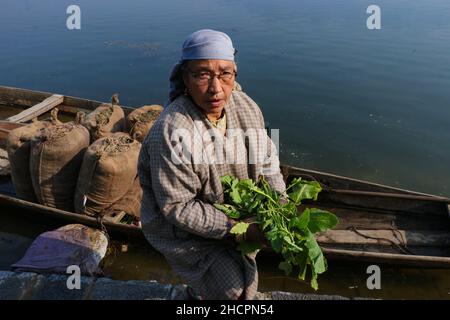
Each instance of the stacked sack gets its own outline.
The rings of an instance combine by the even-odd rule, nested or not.
[[[87,129],[80,124],[82,117],[79,113],[75,122],[55,124],[41,129],[39,134],[31,142],[30,165],[30,172],[33,188],[37,198],[38,202],[44,205],[68,211],[73,211],[74,194],[78,175],[82,162],[84,154],[89,145],[89,133]]]
[[[142,197],[142,192],[137,175],[137,163],[141,145],[139,142],[133,139],[128,134],[121,132],[112,134],[108,137],[100,138],[90,145],[84,156],[83,163],[78,178],[75,195],[74,204],[77,213],[93,216],[102,216],[116,212],[125,212],[136,217],[140,217],[140,205]]]
[[[138,175],[137,174],[131,187],[125,195],[111,206],[104,211],[104,215],[108,216],[113,218],[118,216],[120,217],[121,213],[126,213],[132,217],[132,222],[136,222],[140,221],[140,214],[141,204],[143,193],[140,183]]]
[[[126,127],[131,137],[132,137],[140,142],[142,142],[156,120],[159,116],[163,110],[163,107],[159,105],[147,105],[133,111],[127,116],[126,123]]]
[[[34,121],[30,124],[15,129],[10,132],[7,139],[7,149],[8,157],[11,169],[11,177],[17,196],[24,200],[35,202],[37,201],[31,178],[30,167],[30,159],[31,141],[41,134],[41,130],[52,125],[61,124],[57,118],[58,109],[54,108],[52,111],[50,120],[40,121]]]
[[[8,137],[7,146],[8,156],[11,162],[11,175],[18,197],[52,207],[97,217],[118,217],[127,214],[133,217],[134,222],[139,221],[142,196],[143,192],[139,182],[137,166],[141,143],[164,108],[158,105],[148,105],[132,111],[125,120],[125,112],[118,104],[118,98],[114,95],[111,104],[103,104],[87,115],[79,113],[75,122],[63,123],[57,120],[57,109],[52,110],[52,120],[36,121],[26,126],[13,130]]]
[[[101,138],[109,136],[113,133],[123,131],[125,128],[125,118],[123,109],[119,106],[112,103],[110,104],[103,104],[96,108],[95,110],[88,114],[82,123],[89,131],[90,135],[90,141],[91,143]]]

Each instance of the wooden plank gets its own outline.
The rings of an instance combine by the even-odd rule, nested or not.
[[[321,248],[328,260],[329,259],[334,259],[352,261],[364,261],[378,263],[425,268],[450,268],[450,257],[441,257],[429,256],[413,255],[397,254],[373,252],[357,251],[326,248]]]
[[[394,245],[405,246],[435,246],[446,247],[450,246],[450,231],[444,231],[412,230],[356,230],[356,232],[352,230],[330,230],[317,236],[316,238],[319,243],[326,244],[369,244],[385,245],[389,246]]]
[[[32,119],[37,117],[62,103],[64,100],[64,96],[55,94],[40,103],[33,106],[16,115],[9,118],[6,120],[13,122],[25,122]]]
[[[420,195],[402,194],[395,193],[377,192],[351,190],[331,189],[326,192],[341,194],[354,195],[358,196],[375,197],[401,199],[417,200],[422,201],[441,202],[450,203],[450,199],[445,197],[433,196],[424,196]]]
[[[412,199],[406,199],[377,196],[369,196],[354,194],[341,194],[330,192],[324,190],[319,194],[318,201],[319,203],[323,203],[358,207],[376,210],[386,210],[395,213],[411,213],[426,215],[435,215],[442,216],[447,215],[447,203],[440,201],[432,201]]]
[[[333,213],[338,217],[339,221],[338,225],[333,230],[348,230],[348,228],[353,227],[364,229],[389,229],[395,226],[402,229],[414,229],[417,225],[414,220],[421,217],[420,215],[410,218],[407,217],[408,221],[413,219],[412,223],[405,227],[403,223],[402,226],[397,225],[398,216],[391,212],[381,212],[348,206],[341,206],[329,205],[322,203],[314,203],[313,207],[329,211]],[[310,207],[310,205],[302,205],[298,207],[298,213],[301,214],[306,208]],[[422,229],[430,229],[427,223]],[[429,221],[424,218],[419,221]],[[441,225],[441,219],[436,223]],[[411,224],[412,228],[409,227]]]
[[[355,227],[358,229],[377,229],[386,230],[395,227],[398,229],[407,230],[441,230],[450,231],[450,220],[445,216],[418,214],[403,214],[399,213],[374,211],[366,209],[347,207],[329,207],[321,205],[322,206],[315,206],[333,213],[338,217],[339,223],[334,230],[338,229],[347,230],[351,227]]]

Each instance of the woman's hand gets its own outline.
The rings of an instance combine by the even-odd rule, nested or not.
[[[240,236],[236,237],[236,241],[239,242],[246,241],[259,243],[265,246],[269,245],[267,238],[266,238],[264,233],[256,222],[256,217],[249,217],[251,218],[247,218],[242,221],[243,222],[249,223],[248,229],[247,230],[245,234]]]

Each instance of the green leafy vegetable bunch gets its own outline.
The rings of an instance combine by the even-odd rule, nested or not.
[[[318,290],[317,276],[327,270],[327,262],[315,238],[315,234],[335,227],[339,221],[335,215],[327,211],[316,208],[307,208],[299,213],[298,206],[306,199],[317,200],[318,195],[322,189],[318,181],[308,181],[301,178],[295,178],[283,193],[279,193],[270,186],[266,179],[262,177],[256,182],[250,179],[244,179],[240,180],[232,176],[228,175],[221,178],[225,200],[222,204],[217,203],[213,205],[232,219],[241,220],[249,218],[256,218],[254,223],[258,223],[274,251],[282,255],[283,261],[279,264],[279,268],[285,271],[288,276],[293,270],[293,266],[298,267],[298,279],[305,280],[308,265],[311,271],[311,287]],[[243,241],[238,248],[244,255],[261,249],[261,244]],[[249,223],[241,221],[232,228],[231,232],[237,235],[246,233]]]

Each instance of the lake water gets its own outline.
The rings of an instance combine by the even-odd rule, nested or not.
[[[181,43],[189,33],[202,28],[222,30],[230,35],[238,51],[239,82],[264,112],[266,123],[273,129],[280,129],[281,160],[285,163],[424,192],[450,196],[450,21],[450,2],[446,0],[339,0],[284,0],[278,1],[256,0],[206,0],[124,1],[2,0],[0,27],[0,84],[59,93],[108,102],[112,93],[119,92],[122,104],[132,106],[166,102],[169,71],[180,55]],[[67,30],[67,7],[74,3],[81,8],[81,30]],[[366,25],[369,4],[377,4],[381,10],[381,30],[369,30]]]
[[[309,286],[309,282],[298,280],[295,275],[285,276],[284,272],[278,269],[278,261],[271,256],[267,257],[259,255],[257,259],[259,275],[259,283],[258,290],[263,292],[274,291],[280,291],[334,295],[340,295],[346,297],[361,297],[381,299],[435,299],[450,300],[450,272],[446,269],[425,269],[393,267],[386,265],[380,265],[381,277],[381,289],[368,290],[366,281],[371,274],[366,273],[369,263],[346,262],[333,260],[328,260],[328,270],[323,274],[319,276],[319,290],[315,291]],[[144,246],[141,242],[120,242],[116,239],[111,244],[108,256],[104,261],[103,269],[106,276],[120,280],[156,280],[162,283],[178,284],[183,282],[171,268],[162,256],[148,246]],[[10,266],[22,258],[33,239],[43,232],[49,230],[49,220],[41,220],[37,217],[23,215],[13,211],[0,215],[0,270],[8,270]],[[50,229],[57,228],[61,222],[52,221],[56,223]]]

